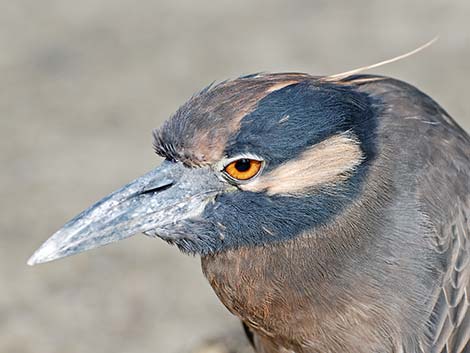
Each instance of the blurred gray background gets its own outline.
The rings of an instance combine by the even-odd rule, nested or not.
[[[193,93],[213,81],[259,71],[303,71],[315,74],[331,74],[383,60],[404,53],[439,35],[440,41],[418,55],[374,71],[409,81],[435,98],[469,131],[470,127],[469,75],[470,71],[470,1],[408,1],[284,1],[222,0],[216,1],[28,0],[0,0],[0,235],[0,352],[74,353],[79,352],[183,352],[201,341],[238,327],[238,322],[222,307],[201,274],[199,259],[185,256],[161,241],[140,236],[67,259],[31,268],[24,263],[36,247],[72,216],[117,187],[153,168],[160,161],[151,150],[151,132]]]

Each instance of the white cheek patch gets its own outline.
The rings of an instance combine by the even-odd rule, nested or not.
[[[268,173],[260,176],[247,184],[240,186],[243,190],[258,192],[264,191],[271,195],[278,194],[299,194],[308,189],[327,184],[333,184],[338,183],[347,179],[357,166],[362,162],[364,157],[358,141],[356,137],[350,133],[335,135],[309,148],[294,160],[290,160]]]

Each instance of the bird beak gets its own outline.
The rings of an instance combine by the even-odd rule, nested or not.
[[[163,227],[167,229],[179,221],[196,216],[202,213],[207,203],[223,188],[223,184],[211,168],[202,168],[192,169],[184,167],[181,163],[164,161],[160,166],[102,199],[67,223],[47,240],[31,257],[28,261],[29,266],[50,261],[98,247],[112,242],[124,239],[141,232],[150,232],[158,234],[158,229]]]

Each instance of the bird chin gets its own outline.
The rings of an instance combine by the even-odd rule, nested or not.
[[[201,238],[196,235],[195,232],[191,232],[190,228],[183,225],[186,222],[183,222],[176,225],[174,224],[166,226],[160,226],[156,228],[143,232],[143,234],[151,238],[158,238],[162,240],[171,245],[177,246],[183,253],[190,254],[194,255],[200,253],[200,243]]]

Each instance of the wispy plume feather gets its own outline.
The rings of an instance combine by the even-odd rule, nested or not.
[[[383,66],[388,64],[393,63],[411,56],[423,50],[431,45],[438,40],[437,36],[431,40],[423,45],[409,52],[403,54],[371,65],[365,66],[344,72],[324,77],[323,80],[326,81],[338,81],[348,77],[352,75],[358,74],[368,70]]]

